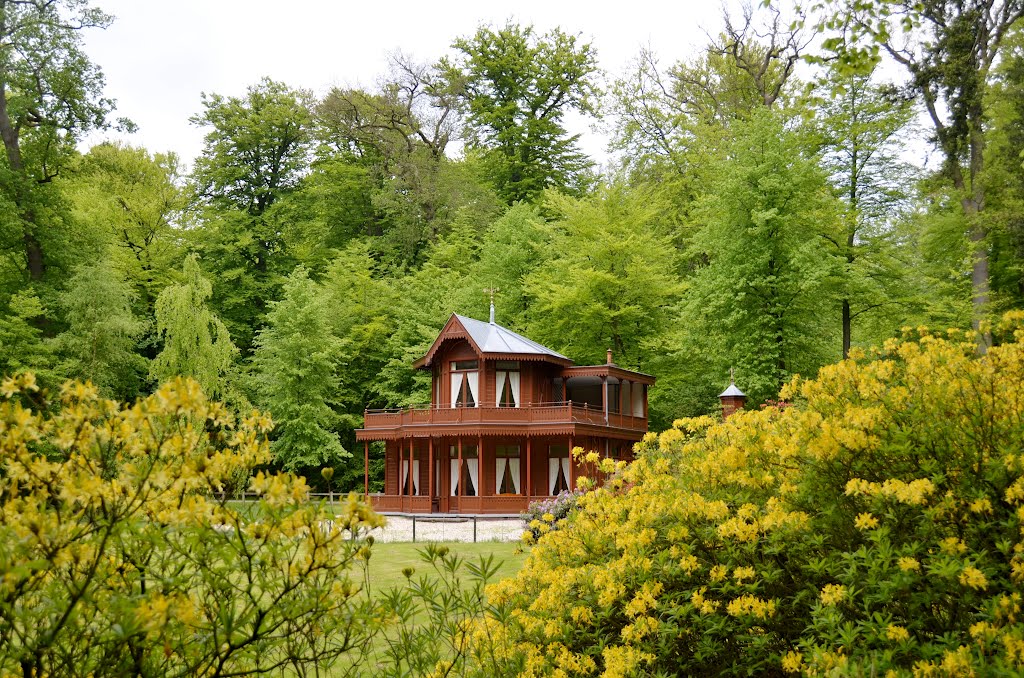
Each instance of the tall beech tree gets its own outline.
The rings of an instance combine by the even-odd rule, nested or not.
[[[593,114],[597,89],[594,79],[598,68],[594,47],[557,28],[540,35],[532,28],[510,23],[499,29],[481,25],[475,35],[455,40],[456,56],[442,60],[440,67],[453,90],[459,92],[466,110],[470,147],[483,153],[498,193],[510,204],[518,200],[530,200],[549,187],[578,192],[587,182],[587,172],[592,164],[578,147],[579,135],[569,135],[563,120],[568,112]]]
[[[979,328],[989,311],[990,285],[989,260],[989,226],[983,214],[986,206],[986,188],[984,177],[986,140],[985,127],[990,101],[985,96],[1002,41],[1013,24],[1024,15],[1024,0],[875,0],[867,2],[840,0],[819,4],[827,13],[818,28],[829,33],[822,47],[835,53],[842,64],[855,69],[871,68],[884,55],[903,68],[908,76],[907,86],[920,96],[935,135],[934,140],[944,156],[943,173],[955,190],[965,218],[967,234],[974,246],[971,278],[975,328]],[[984,351],[991,338],[980,336],[980,349]]]
[[[197,232],[197,244],[214,275],[214,302],[243,352],[248,352],[269,301],[278,297],[283,279],[295,266],[286,249],[285,226],[271,213],[279,200],[294,191],[309,170],[311,138],[310,95],[269,79],[263,79],[240,97],[227,97],[217,94],[203,95],[203,112],[193,117],[192,123],[209,129],[192,175],[192,186],[205,227]]]
[[[47,267],[49,230],[57,227],[47,222],[47,215],[55,198],[50,183],[61,171],[79,139],[85,132],[106,125],[106,115],[113,109],[113,101],[102,96],[104,80],[99,68],[89,60],[81,49],[81,32],[90,28],[106,28],[112,19],[85,0],[0,0],[0,133],[6,153],[6,171],[0,177],[0,186],[14,205],[20,222],[25,268],[31,280],[42,280]]]

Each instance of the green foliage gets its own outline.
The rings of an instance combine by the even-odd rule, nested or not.
[[[283,299],[271,304],[266,325],[257,336],[253,364],[261,401],[275,419],[275,439],[272,446],[276,461],[288,471],[334,464],[351,454],[343,449],[333,428],[338,417],[330,407],[335,401],[339,383],[337,374],[341,343],[332,333],[331,316],[333,310],[328,297],[303,269],[299,267],[285,282]]]
[[[224,324],[206,306],[212,292],[211,284],[201,273],[197,257],[191,254],[184,262],[182,282],[166,287],[157,298],[155,312],[158,337],[163,341],[163,348],[151,364],[150,376],[161,382],[175,376],[187,376],[195,379],[206,392],[214,396],[226,394],[229,388],[227,378],[237,351]]]
[[[681,291],[677,274],[677,253],[669,241],[664,204],[655,193],[613,185],[591,197],[579,199],[551,194],[547,206],[556,216],[551,228],[549,262],[527,276],[526,291],[531,299],[530,334],[580,361],[602,362],[606,349],[613,349],[617,363],[632,369],[643,368],[648,358],[659,351],[671,308]]]
[[[701,350],[718,359],[717,375],[724,375],[735,364],[746,392],[757,402],[773,397],[793,373],[811,373],[839,355],[839,342],[827,342],[830,326],[834,337],[838,323],[825,323],[826,315],[836,316],[837,304],[829,298],[827,283],[840,267],[836,252],[826,248],[826,240],[837,240],[839,228],[839,209],[828,188],[825,177],[800,135],[787,129],[781,116],[765,109],[732,126],[732,139],[719,149],[705,180],[717,189],[704,195],[695,214],[702,224],[693,237],[691,256],[704,264],[692,275],[684,308],[685,326]],[[717,381],[713,375],[705,375],[705,380]]]
[[[782,394],[797,404],[738,413],[723,424],[710,417],[681,420],[659,436],[649,435],[638,449],[638,460],[619,477],[583,497],[568,523],[540,538],[521,574],[491,589],[489,602],[502,610],[503,633],[491,651],[509,662],[503,675],[548,674],[557,671],[620,675],[780,675],[784,673],[852,675],[1012,675],[1024,668],[1021,583],[1024,578],[1024,463],[1019,384],[1024,375],[1024,317],[1018,312],[1007,324],[1004,343],[978,358],[973,337],[954,331],[945,337],[920,331],[867,356],[855,350],[852,359],[822,369],[817,380],[795,380]]]
[[[137,351],[137,342],[147,325],[132,312],[133,291],[108,264],[82,265],[70,279],[67,290],[60,296],[59,301],[68,328],[54,340],[61,359],[59,370],[67,377],[96,384],[102,394],[128,400],[140,390],[140,383],[148,371],[147,361]]]
[[[4,312],[0,314],[0,375],[7,376],[20,372],[29,370],[38,372],[41,381],[46,387],[55,385],[53,369],[55,361],[51,344],[45,342],[37,321],[46,315],[46,310],[38,296],[27,290],[11,296],[4,305]]]
[[[500,196],[508,203],[532,199],[549,186],[577,192],[587,184],[590,163],[577,147],[578,135],[570,136],[564,126],[564,117],[568,112],[593,113],[593,99],[597,91],[592,79],[597,70],[596,53],[589,43],[578,44],[577,37],[557,29],[538,35],[531,26],[524,27],[510,23],[502,28],[480,27],[475,35],[454,41],[453,47],[459,52],[454,60],[442,60],[440,67],[452,90],[458,93],[466,108],[471,131],[470,146],[483,150],[488,172]]]

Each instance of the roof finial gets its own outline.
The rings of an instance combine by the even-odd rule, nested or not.
[[[484,289],[484,293],[488,293],[490,296],[490,313],[489,322],[494,325],[495,322],[495,314],[494,297],[495,293],[499,292],[501,289],[493,287]]]

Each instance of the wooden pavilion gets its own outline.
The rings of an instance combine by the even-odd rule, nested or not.
[[[364,441],[366,492],[376,510],[385,513],[518,514],[533,500],[548,498],[575,486],[576,477],[587,470],[571,458],[570,450],[577,446],[617,459],[631,459],[632,447],[647,431],[647,388],[656,381],[652,376],[620,368],[612,362],[611,350],[605,365],[577,366],[568,358],[495,323],[493,304],[489,323],[453,314],[427,352],[413,367],[432,371],[431,404],[391,410],[368,410],[356,440]],[[369,441],[386,441],[384,493],[368,495]]]

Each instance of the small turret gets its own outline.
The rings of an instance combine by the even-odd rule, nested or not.
[[[730,371],[730,386],[718,396],[721,401],[723,420],[727,418],[745,406],[747,397],[735,384],[732,368]]]

